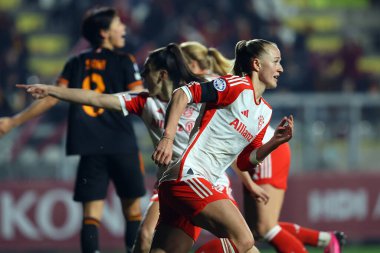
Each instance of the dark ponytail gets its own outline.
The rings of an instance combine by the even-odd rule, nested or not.
[[[174,84],[174,89],[179,87],[186,83],[193,81],[202,82],[206,80],[199,76],[192,73],[188,67],[182,52],[178,45],[174,43],[170,43],[165,47],[157,49],[149,54],[149,63],[152,63],[156,70],[161,69],[165,69],[168,73]]]
[[[276,44],[272,42],[266,40],[260,39],[255,39],[247,41],[243,40],[238,42],[235,47],[235,63],[233,69],[234,74],[239,76],[243,76],[252,72],[252,60],[255,58],[259,58],[265,51],[266,53],[265,46],[272,45],[276,46]]]

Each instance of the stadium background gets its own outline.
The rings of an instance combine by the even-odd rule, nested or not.
[[[95,5],[111,5],[117,8],[128,27],[127,45],[125,49],[133,53],[141,66],[149,51],[168,43],[195,40],[217,48],[232,59],[235,43],[240,39],[262,38],[275,41],[281,49],[285,71],[280,79],[278,88],[264,95],[274,108],[273,124],[277,123],[283,114],[295,114],[296,132],[291,144],[293,151],[291,175],[282,218],[304,225],[324,230],[341,229],[349,235],[348,252],[380,252],[380,167],[378,159],[380,152],[380,2],[375,0],[204,0],[179,1],[169,0],[116,0],[112,1],[68,0],[0,0],[0,117],[12,115],[27,106],[32,100],[24,92],[15,88],[15,83],[53,83],[68,57],[88,47],[86,42],[79,38],[81,18],[85,10]],[[67,104],[61,103],[48,113],[16,129],[0,140],[0,252],[78,252],[79,242],[80,207],[71,200],[72,181],[75,176],[77,157],[66,157],[64,153]],[[117,199],[111,190],[107,205],[102,230],[101,246],[105,252],[121,252],[123,227]],[[150,159],[152,144],[141,121],[137,118],[134,123],[144,157],[148,185],[152,185],[154,166]],[[231,173],[235,186],[235,194],[239,202],[241,189],[235,176]]]

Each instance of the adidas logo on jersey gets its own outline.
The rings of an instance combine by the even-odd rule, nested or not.
[[[240,122],[240,120],[236,118],[236,119],[229,123],[229,125],[233,126],[235,130],[239,132],[242,136],[243,137],[249,142],[251,142],[253,140],[253,136],[247,129],[246,125],[242,122]]]
[[[243,110],[245,111],[241,111],[241,114],[248,118],[249,110]]]

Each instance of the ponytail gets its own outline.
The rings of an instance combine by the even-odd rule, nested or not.
[[[206,81],[201,77],[192,73],[188,67],[183,54],[181,50],[178,45],[174,43],[170,43],[165,47],[157,49],[149,54],[149,61],[153,64],[156,69],[163,69],[167,70],[169,76],[172,80],[174,85],[174,89],[186,83],[193,81],[204,82],[202,81]]]
[[[252,60],[255,58],[259,58],[262,54],[266,52],[265,46],[272,45],[276,46],[276,44],[272,42],[266,40],[260,39],[256,39],[247,41],[242,40],[237,43],[235,47],[235,61],[233,69],[233,72],[235,75],[242,76],[252,73]]]

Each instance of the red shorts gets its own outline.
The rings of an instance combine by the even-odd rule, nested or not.
[[[250,173],[254,182],[260,185],[265,184],[269,184],[277,188],[286,190],[287,186],[287,181],[289,173],[291,158],[291,154],[290,147],[288,143],[284,143],[276,149],[262,161],[262,163],[255,168],[254,173]]]
[[[227,195],[232,202],[238,207],[238,205],[235,199],[232,194],[232,188],[229,186],[219,185],[215,185],[217,186],[213,186],[220,192],[222,192]]]
[[[209,203],[223,199],[230,199],[228,195],[218,189],[218,187],[214,187],[210,182],[203,178],[193,178],[183,181],[166,181],[160,184],[159,189],[159,194],[160,216],[158,224],[162,223],[181,229],[196,241],[201,231],[201,228],[193,225],[190,219],[200,213]]]

